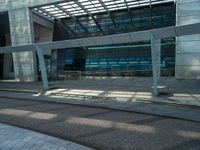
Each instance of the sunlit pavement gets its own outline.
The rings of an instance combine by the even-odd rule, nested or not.
[[[81,145],[70,142],[65,140],[61,140],[61,139],[49,136],[28,130],[12,126],[0,123],[0,149],[3,150],[48,150],[93,150],[91,149]]]
[[[82,97],[80,98],[107,99],[118,101],[128,102],[135,101],[143,101],[156,102],[177,104],[197,106],[200,106],[200,95],[199,91],[200,87],[200,80],[177,80],[172,77],[163,77],[158,80],[159,85],[158,87],[161,94],[160,97],[152,97],[152,77],[138,77],[137,78],[123,79],[115,79],[93,80],[76,80],[58,81],[50,82],[50,90],[45,93],[45,95],[56,96],[63,96],[73,98]],[[0,91],[20,92],[33,93],[40,93],[42,90],[42,83],[38,82],[30,83],[23,83],[21,84],[17,82],[12,81],[0,81]]]
[[[46,133],[50,135],[65,139],[90,147],[98,149],[119,150],[195,150],[200,150],[200,123],[156,116],[137,113],[126,112],[108,109],[104,109],[72,105],[51,103],[35,101],[0,98],[0,122],[18,126],[24,128],[30,129],[39,132]]]
[[[144,100],[140,101],[132,99],[133,100],[125,100],[120,97],[117,97],[117,99],[109,98],[110,99],[105,99],[101,97],[87,97],[92,94],[89,91],[87,96],[79,96],[77,94],[73,95],[53,95],[49,94],[49,92],[39,93],[19,92],[1,91],[0,93],[0,97],[3,98],[10,98],[26,100],[30,100],[48,102],[53,102],[67,104],[73,104],[85,106],[96,107],[104,108],[108,108],[126,111],[142,113],[157,115],[164,117],[169,117],[183,119],[192,121],[196,121],[200,122],[200,107],[198,106],[176,105],[168,103],[153,102],[146,100],[145,102]],[[53,91],[58,91],[58,89],[57,89]]]

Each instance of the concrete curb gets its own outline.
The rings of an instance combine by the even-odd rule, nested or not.
[[[0,93],[1,91],[6,92],[12,92],[21,93],[25,93],[36,94],[41,92],[39,91],[29,90],[25,90],[13,89],[0,89]]]

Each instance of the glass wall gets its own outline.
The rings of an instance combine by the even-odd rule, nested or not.
[[[118,74],[118,75],[137,76],[152,76],[151,49],[149,42],[140,42],[138,43],[131,43],[116,45],[107,45],[96,47],[89,47],[81,48],[67,49],[57,50],[57,72],[70,71],[80,71],[84,74],[90,75],[96,73],[96,74],[100,73],[107,76],[114,75]],[[160,48],[161,48],[160,55],[160,60],[158,63],[161,69],[161,76],[174,76],[175,58],[175,39],[166,39],[161,41]]]
[[[57,74],[58,74],[64,71],[81,71],[81,75],[102,74],[108,76],[117,74],[121,75],[134,76],[152,76],[151,67],[151,49],[149,41],[147,42],[143,42],[122,44],[116,45],[106,45],[95,47],[89,47],[68,49],[58,50],[56,53],[56,60],[55,58],[52,65]],[[59,22],[55,24],[54,36],[54,40],[63,40],[76,38],[96,36],[107,35],[130,32],[135,31],[140,31],[159,28],[171,26],[175,26],[175,20],[176,16],[175,9],[175,5],[171,3],[168,4],[158,5],[151,7],[147,7],[131,9],[129,12],[126,10],[116,11],[112,12],[111,16],[105,13],[94,15],[95,19],[96,19],[99,26],[96,25],[91,17],[85,16],[76,17],[78,18],[75,22],[73,18],[63,18],[62,21],[66,24],[62,26],[58,24]],[[172,39],[168,39],[162,40],[160,47],[161,47],[160,61],[158,62],[161,69],[161,75],[166,76],[174,76],[175,58],[175,41],[172,37]]]
[[[127,32],[144,30],[165,27],[170,26],[174,26],[175,24],[176,13],[175,12],[175,6],[172,2],[168,4],[158,5],[150,7],[136,8],[129,11],[125,10],[117,11],[112,12],[110,17],[107,13],[98,14],[94,15],[95,20],[96,18],[97,23],[95,23],[93,19],[89,16],[81,16],[76,18],[76,22],[73,18],[65,18],[61,19],[61,22],[65,22],[62,25],[59,21],[55,25],[54,38],[55,41],[60,40],[77,38],[94,36],[103,35],[107,35],[119,33],[123,33]]]
[[[151,52],[150,43],[146,42],[142,42],[144,43],[136,43],[121,45],[113,45],[97,47],[91,47],[87,49],[86,68],[86,70],[102,70],[109,69],[107,70],[120,69],[151,69]],[[163,40],[160,46],[161,46],[161,56],[160,67],[163,68],[174,68],[174,64],[175,60],[174,55],[175,55],[174,46],[174,39],[166,39],[168,40]]]

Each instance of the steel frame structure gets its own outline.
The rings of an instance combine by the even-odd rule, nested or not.
[[[48,82],[47,78],[45,65],[44,61],[43,50],[51,49],[55,49],[70,48],[77,47],[96,46],[114,44],[119,44],[132,42],[145,41],[151,41],[151,50],[152,60],[153,82],[153,92],[154,96],[158,96],[159,95],[157,86],[158,84],[158,77],[157,54],[158,50],[156,46],[157,44],[157,40],[163,39],[166,38],[183,36],[188,35],[199,34],[200,32],[200,23],[199,23],[194,24],[177,26],[173,26],[165,28],[135,32],[126,33],[113,35],[94,37],[78,39],[53,42],[40,43],[28,45],[15,46],[7,47],[0,48],[0,54],[3,53],[23,52],[24,51],[36,51],[38,55],[39,61],[39,65],[41,70],[43,85],[44,89],[47,90],[48,88]]]
[[[174,3],[177,1],[175,0],[65,0],[65,1],[40,7],[35,8],[36,11],[38,11],[46,16],[50,15],[49,17],[53,19],[71,17],[68,13],[72,14],[72,16],[77,16],[97,14],[101,13],[105,13],[105,12],[109,14],[113,11],[123,10],[127,9],[129,11],[133,8],[143,7],[147,6],[152,7],[153,5],[169,3],[173,2]]]
[[[55,19],[58,20],[62,18],[71,18],[75,21],[87,32],[87,29],[82,24],[79,20],[78,17],[85,16],[89,16],[97,27],[99,31],[105,35],[105,33],[103,29],[95,16],[103,13],[108,15],[112,22],[114,27],[117,28],[117,25],[114,18],[113,19],[112,13],[117,11],[126,10],[128,11],[129,16],[131,16],[131,9],[143,7],[147,7],[152,8],[152,6],[160,4],[174,3],[175,5],[176,1],[177,0],[66,0],[62,2],[55,3],[48,5],[34,8],[34,12],[35,11],[43,15],[47,18]]]

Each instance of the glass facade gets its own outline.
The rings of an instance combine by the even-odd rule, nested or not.
[[[175,0],[127,0],[70,0],[66,2],[61,2],[54,4],[49,5],[36,8],[34,8],[34,10],[52,19],[56,19],[74,17],[80,16],[89,15],[91,16],[96,14],[107,13],[110,15],[110,13],[114,11],[118,11],[126,9],[129,11],[132,9],[144,7],[151,7],[155,5],[161,5],[171,3],[175,3]]]
[[[131,43],[116,45],[108,45],[96,47],[79,48],[58,50],[57,52],[58,56],[57,61],[58,72],[67,71],[81,71],[89,73],[100,72],[108,72],[112,73],[117,71],[119,72],[128,71],[138,71],[137,75],[151,75],[151,70],[152,66],[151,59],[151,48],[149,42],[142,42],[138,43]],[[161,47],[160,60],[161,61],[157,63],[160,65],[162,75],[174,75],[175,59],[175,39],[166,39],[162,41],[160,47]]]
[[[123,69],[123,70],[130,69],[136,69],[134,70],[141,69],[151,69],[152,65],[151,64],[151,57],[150,44],[137,44],[132,44],[126,45],[110,46],[98,47],[88,48],[87,57],[85,66],[86,70],[103,70],[108,69],[106,70]],[[160,67],[163,68],[174,68],[175,63],[174,54],[174,41],[173,39],[169,39],[169,41],[164,41],[161,45],[161,56]],[[170,55],[166,55],[166,53],[170,53]]]
[[[95,24],[94,21],[90,16],[81,16],[74,20],[74,18],[64,18],[63,17],[62,22],[57,22],[55,26],[54,39],[56,41],[62,39],[71,39],[87,37],[93,36],[106,35],[121,33],[129,32],[134,31],[138,31],[158,28],[170,26],[174,26],[175,24],[175,6],[171,4],[167,4],[169,5],[163,5],[155,6],[151,8],[147,7],[148,8],[145,7],[141,9],[138,8],[133,10],[127,11],[126,10],[120,11],[112,12],[112,17],[111,17],[107,14],[103,13],[103,14],[94,15],[96,22]],[[56,34],[59,32],[65,32],[63,33]]]
[[[61,26],[60,22],[55,22],[54,39],[55,41],[60,40],[75,39],[77,38],[116,34],[130,32],[147,30],[171,26],[175,26],[175,20],[176,16],[175,9],[175,5],[172,3],[162,3],[164,4],[153,5],[152,7],[148,7],[144,6],[128,10],[119,10],[111,12],[112,17],[106,13],[93,14],[93,17],[86,15],[76,16],[76,20],[72,17],[66,17],[60,20],[65,24]],[[106,74],[112,74],[117,72],[128,71],[135,71],[144,72],[138,75],[151,75],[151,52],[150,41],[144,41],[142,42],[132,43],[113,45],[106,45],[95,47],[86,47],[69,49],[57,50],[57,62],[52,66],[57,66],[57,72],[70,71],[80,71],[87,72],[87,74],[91,74],[95,72],[106,72]],[[160,47],[161,47],[161,56],[159,64],[161,69],[162,75],[174,75],[175,61],[175,39],[174,38],[170,39],[166,39],[162,40]]]

